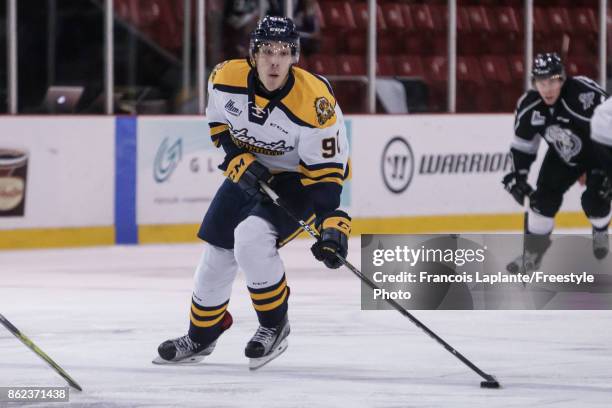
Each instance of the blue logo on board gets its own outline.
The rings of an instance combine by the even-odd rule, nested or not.
[[[165,138],[160,145],[155,156],[153,167],[153,175],[156,182],[161,183],[169,179],[181,160],[182,156],[182,141],[180,138],[170,145],[169,138]]]

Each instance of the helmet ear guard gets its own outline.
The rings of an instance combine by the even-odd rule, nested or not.
[[[291,49],[292,63],[295,64],[299,61],[300,47],[299,34],[293,21],[290,18],[265,15],[258,23],[256,27],[250,35],[249,53],[250,61],[255,66],[255,55],[259,50],[262,45],[278,42],[286,44]]]

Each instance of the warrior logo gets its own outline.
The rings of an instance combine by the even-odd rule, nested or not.
[[[314,105],[316,110],[317,120],[320,126],[324,125],[327,121],[333,117],[335,113],[334,109],[328,100],[324,97],[320,97],[315,100]]]
[[[573,165],[571,162],[572,158],[580,153],[582,146],[582,140],[569,129],[563,128],[558,125],[552,125],[547,128],[544,136],[545,140],[552,145],[563,160],[567,163]]]
[[[593,92],[586,92],[580,94],[578,99],[582,104],[583,110],[586,110],[590,108],[594,103],[595,93]]]
[[[295,146],[286,146],[286,141],[282,140],[271,142],[266,142],[258,140],[254,137],[248,135],[248,131],[246,128],[242,129],[235,129],[230,124],[230,131],[232,138],[236,145],[246,149],[250,152],[273,156],[278,156],[294,150]]]
[[[383,180],[386,187],[394,194],[399,194],[406,190],[412,180],[414,172],[414,155],[410,146],[406,140],[401,136],[395,136],[385,146],[381,160],[381,167]]]

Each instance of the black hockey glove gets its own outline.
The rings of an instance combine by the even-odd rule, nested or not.
[[[324,262],[327,267],[334,269],[338,268],[342,265],[341,261],[337,258],[336,253],[346,259],[348,248],[348,238],[351,228],[351,218],[344,211],[336,210],[327,215],[317,226],[321,239],[314,244],[311,248],[312,253],[317,260]]]
[[[527,176],[528,172],[525,170],[506,174],[503,179],[502,183],[504,187],[513,197],[520,205],[523,205],[525,196],[529,197],[533,192],[533,188],[528,184],[527,180]]]
[[[593,170],[590,176],[590,180],[587,178],[587,187],[593,184],[597,185],[597,194],[603,199],[607,201],[612,201],[612,180],[601,170]]]
[[[258,162],[254,156],[248,152],[243,152],[233,157],[228,156],[218,168],[224,170],[224,175],[244,190],[250,197],[254,197],[261,201],[266,199],[267,195],[261,190],[259,182],[261,181],[270,184],[273,177],[266,166]]]

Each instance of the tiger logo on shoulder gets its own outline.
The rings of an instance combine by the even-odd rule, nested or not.
[[[227,60],[217,64],[214,68],[210,76],[210,81],[213,82],[217,74],[229,61]]]
[[[316,110],[317,120],[319,125],[323,125],[334,116],[335,112],[333,107],[326,97],[320,97],[315,99],[314,105]]]

